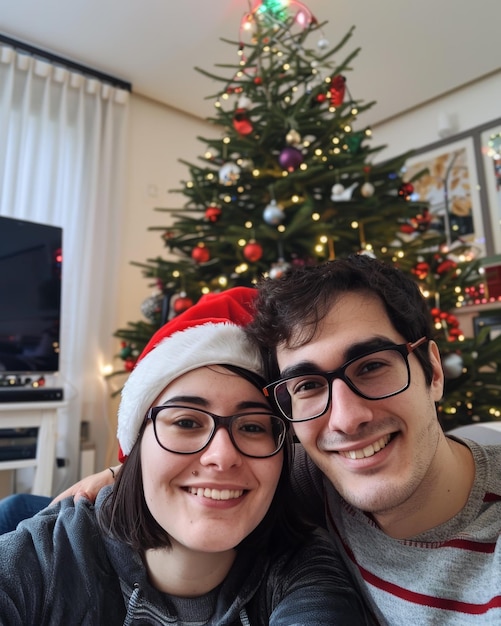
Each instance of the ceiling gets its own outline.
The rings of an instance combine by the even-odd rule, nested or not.
[[[203,99],[221,88],[193,70],[195,66],[211,71],[216,63],[234,63],[237,48],[220,42],[221,36],[238,42],[240,19],[249,8],[249,0],[0,0],[0,33],[29,43],[132,83],[133,91],[204,119],[213,113],[212,102]],[[346,76],[353,99],[365,101],[377,100],[377,105],[363,116],[368,124],[380,122],[500,69],[499,29],[501,22],[501,0],[378,0],[306,0],[305,3],[320,22],[327,21],[323,33],[332,45],[337,44],[353,24],[357,27],[342,56],[358,46],[363,49],[353,63],[353,71]]]

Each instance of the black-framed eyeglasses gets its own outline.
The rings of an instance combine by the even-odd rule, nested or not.
[[[156,439],[159,445],[167,451],[179,454],[192,454],[200,452],[210,444],[218,428],[226,429],[235,448],[243,455],[254,458],[263,458],[270,457],[278,453],[284,445],[287,431],[287,424],[283,418],[266,411],[257,411],[227,416],[220,416],[204,410],[182,405],[165,405],[150,408],[145,418],[152,420]]]
[[[337,369],[329,372],[309,372],[284,378],[267,385],[263,390],[266,396],[270,397],[286,419],[295,422],[301,422],[318,418],[328,410],[332,400],[332,382],[336,379],[343,380],[356,395],[368,400],[377,400],[394,396],[406,390],[410,383],[410,372],[408,357],[413,351],[427,341],[428,337],[423,337],[413,343],[393,344],[377,348],[350,360]]]

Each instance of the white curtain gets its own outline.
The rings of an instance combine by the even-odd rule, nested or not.
[[[116,283],[123,198],[129,92],[17,51],[7,46],[0,46],[0,214],[63,227],[63,278],[60,371],[57,385],[64,387],[67,406],[61,413],[58,428],[57,454],[68,461],[68,465],[56,473],[54,492],[59,491],[77,480],[80,443],[80,420],[90,420],[92,437],[108,436],[108,399],[109,393],[102,375],[102,367],[112,360],[114,322],[116,318]]]

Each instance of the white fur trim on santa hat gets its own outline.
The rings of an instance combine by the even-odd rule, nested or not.
[[[123,388],[118,414],[118,438],[123,454],[128,456],[136,440],[147,411],[160,393],[168,384],[180,376],[194,369],[208,365],[225,364],[237,366],[258,374],[263,375],[262,361],[256,347],[250,343],[241,327],[230,323],[207,323],[176,332],[160,341],[158,345],[142,358],[131,373]]]

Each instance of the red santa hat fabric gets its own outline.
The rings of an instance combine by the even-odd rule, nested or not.
[[[263,376],[262,360],[256,347],[249,342],[243,330],[253,317],[253,303],[257,293],[255,289],[244,287],[237,287],[218,293],[205,295],[193,306],[168,322],[155,333],[143,351],[123,388],[118,413],[118,428],[117,432],[122,458],[129,454],[136,440],[147,411],[160,393],[171,382],[180,376],[194,369],[208,365],[225,364],[240,367]]]

